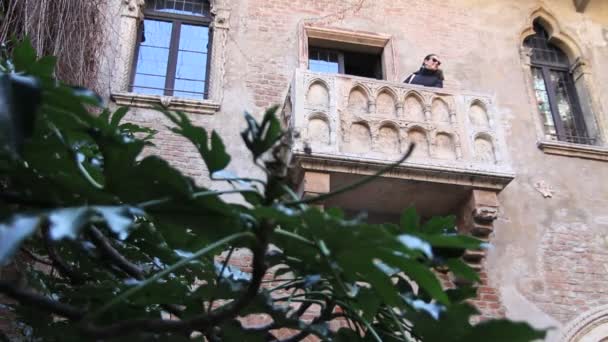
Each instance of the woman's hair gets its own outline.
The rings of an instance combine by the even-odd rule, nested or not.
[[[429,55],[425,56],[424,61],[425,61],[429,59],[433,56],[437,56],[439,55],[432,53],[434,54],[427,54]]]

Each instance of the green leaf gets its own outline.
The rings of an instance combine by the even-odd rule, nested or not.
[[[347,342],[360,341],[362,340],[361,336],[357,335],[357,333],[351,329],[345,328],[340,328],[334,338],[333,341],[338,342]]]
[[[460,259],[453,259],[448,259],[446,262],[449,268],[456,276],[472,282],[479,282],[479,274],[467,265]]]
[[[31,65],[28,69],[28,73],[29,73],[38,77],[47,78],[51,78],[53,74],[57,62],[57,58],[53,56],[45,56],[40,58],[37,62]]]
[[[459,340],[463,342],[468,341],[481,341],[504,342],[522,342],[540,340],[544,340],[546,332],[532,328],[529,324],[522,322],[513,322],[505,320],[490,320],[475,325],[469,333]]]
[[[119,107],[112,115],[111,117],[110,126],[115,129],[118,128],[120,121],[128,114],[129,108],[127,107]]]
[[[422,289],[426,291],[430,295],[439,302],[443,304],[449,303],[449,299],[443,290],[440,283],[434,273],[425,265],[418,262],[401,257],[391,257],[387,254],[382,256],[382,260],[392,266],[399,268]]]
[[[370,289],[365,287],[361,287],[355,298],[352,302],[351,305],[357,309],[362,311],[364,319],[370,321],[377,313],[381,306],[382,302],[381,298],[375,292]]]
[[[16,71],[24,72],[29,70],[31,65],[34,65],[36,62],[36,52],[33,47],[29,38],[27,37],[13,48],[13,62]]]
[[[401,228],[407,232],[420,231],[420,218],[416,212],[415,208],[410,207],[404,211],[401,217],[400,222]]]
[[[232,341],[263,342],[267,341],[266,336],[267,333],[264,331],[249,331],[245,330],[240,322],[236,320],[231,320],[221,325],[221,340],[226,341]]]
[[[172,113],[164,110],[162,111],[177,127],[170,129],[174,132],[181,135],[189,140],[195,145],[206,164],[210,174],[223,169],[229,164],[230,156],[226,153],[224,144],[219,136],[216,132],[213,132],[211,138],[211,148],[209,145],[207,131],[201,127],[192,125],[186,114],[179,112]]]
[[[257,123],[253,116],[246,112],[245,117],[248,127],[240,133],[246,145],[253,155],[253,159],[256,160],[261,156],[268,151],[278,142],[282,135],[280,123],[276,117],[275,113],[279,107],[273,106],[266,111],[261,124]]]
[[[443,234],[456,233],[455,224],[455,217],[451,216],[443,217],[437,216],[431,218],[422,225],[421,231],[427,234]]]
[[[462,286],[455,288],[446,290],[446,293],[452,303],[460,303],[468,299],[475,298],[477,295],[477,288],[470,286]]]

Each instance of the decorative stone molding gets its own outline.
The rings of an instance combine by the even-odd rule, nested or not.
[[[563,156],[572,157],[603,161],[608,161],[608,147],[578,144],[556,141],[544,140],[546,141],[540,141],[536,144],[544,153]]]
[[[608,305],[604,305],[588,311],[580,315],[571,322],[564,328],[561,336],[555,341],[564,342],[595,341],[603,341],[608,335]],[[603,327],[602,331],[597,331],[597,329]]]
[[[522,42],[529,36],[534,34],[533,24],[535,20],[540,20],[540,21],[548,32],[550,36],[549,40],[561,48],[568,56],[572,62],[583,55],[582,50],[580,46],[573,37],[573,34],[562,28],[557,19],[551,12],[542,6],[541,6],[532,11],[525,26],[521,32],[520,37],[520,41]]]
[[[316,38],[326,40],[336,41],[382,48],[387,44],[391,37],[390,35],[380,34],[369,32],[352,31],[338,28],[318,27],[310,26],[306,25],[305,27],[306,33],[308,38]]]
[[[134,18],[141,19],[143,15],[143,8],[145,4],[145,0],[123,0],[122,2],[121,15],[125,17],[129,17]]]
[[[505,173],[475,172],[464,169],[456,169],[449,167],[429,166],[411,162],[397,167],[382,177],[438,183],[458,185],[496,191],[501,191],[515,178],[513,173]],[[361,175],[371,175],[386,166],[386,161],[363,158],[354,156],[338,158],[313,152],[295,151],[292,157],[294,168],[303,172],[310,171],[336,173],[345,173]]]
[[[479,206],[473,209],[473,215],[474,219],[483,222],[491,222],[495,220],[498,216],[498,209],[495,207],[481,206]]]
[[[167,96],[147,95],[132,93],[114,93],[111,97],[116,104],[122,106],[131,106],[145,108],[152,108],[160,106],[169,110],[180,111],[188,113],[203,114],[214,114],[218,111],[220,107],[219,103],[209,100],[202,100],[190,99]]]
[[[213,28],[218,29],[228,29],[229,27],[230,10],[227,8],[212,8],[211,13],[214,15]]]
[[[575,7],[577,12],[584,12],[586,8],[590,1],[591,0],[573,0]]]
[[[462,233],[467,233],[481,240],[489,242],[489,236],[494,232],[493,222],[497,219],[499,202],[495,191],[491,191],[474,189],[468,201],[463,205],[458,226]],[[477,270],[481,270],[483,261],[486,254],[486,250],[467,250],[462,258],[473,268]]]

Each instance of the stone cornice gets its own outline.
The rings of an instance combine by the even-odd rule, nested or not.
[[[204,100],[188,99],[169,96],[147,95],[132,93],[115,93],[111,95],[112,100],[118,105],[122,106],[126,106],[146,108],[152,108],[159,106],[169,110],[182,111],[187,113],[204,114],[215,114],[220,109],[220,104],[211,100]]]
[[[433,165],[426,165],[406,162],[381,177],[387,177],[457,185],[468,186],[480,189],[502,190],[514,179],[515,175],[509,172],[483,171],[476,169],[467,169]],[[329,155],[300,153],[296,152],[293,156],[293,160],[297,168],[303,171],[341,172],[353,174],[370,175],[389,164],[385,161]]]
[[[608,147],[599,146],[576,144],[564,142],[543,140],[537,143],[538,147],[545,153],[549,154],[565,156],[604,161],[608,161]]]
[[[334,28],[305,26],[306,33],[309,38],[319,38],[319,39],[336,41],[369,46],[378,47],[383,47],[387,44],[391,37],[387,35],[378,34],[369,32],[352,31]]]

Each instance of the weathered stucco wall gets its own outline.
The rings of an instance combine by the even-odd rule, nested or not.
[[[300,57],[299,45],[302,24],[326,25],[337,28],[386,34],[392,37],[390,53],[395,62],[390,73],[395,81],[399,81],[418,68],[423,56],[432,52],[441,56],[447,85],[455,89],[490,94],[495,97],[495,107],[500,113],[515,179],[499,196],[501,206],[486,266],[489,282],[498,292],[508,317],[530,321],[539,326],[562,326],[586,311],[608,302],[608,162],[545,154],[537,147],[538,119],[520,54],[523,31],[529,27],[531,13],[542,5],[576,43],[588,63],[595,114],[600,125],[605,125],[608,110],[608,1],[592,0],[584,13],[576,13],[572,0],[533,1],[529,0],[264,0],[227,0],[220,3],[230,9],[229,29],[225,42],[225,59],[220,61],[225,71],[220,111],[212,115],[192,114],[191,118],[196,123],[218,131],[226,142],[233,159],[229,169],[241,175],[258,175],[241,143],[239,132],[244,126],[242,111],[247,110],[260,115],[264,107],[283,102]],[[154,153],[160,153],[204,184],[208,179],[192,148],[163,129],[168,122],[149,109],[134,109],[129,118],[162,130]],[[115,63],[131,63],[109,59],[102,82],[113,83]],[[114,42],[121,40],[120,30],[108,30]],[[109,55],[117,48],[111,45]]]

